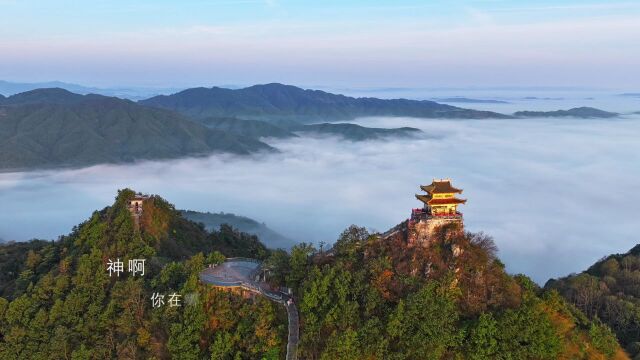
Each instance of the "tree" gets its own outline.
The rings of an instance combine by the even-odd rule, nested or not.
[[[290,265],[289,267],[290,258],[289,254],[285,250],[281,249],[278,249],[272,252],[265,262],[265,267],[270,271],[270,275],[269,280],[277,286],[282,286],[286,284],[286,280],[290,273]]]
[[[312,244],[306,243],[303,242],[294,246],[291,251],[290,261],[289,259],[290,272],[287,278],[287,286],[294,289],[298,289],[302,281],[305,277],[307,273],[309,262],[309,257],[316,251]]]
[[[561,349],[561,343],[560,338],[550,320],[549,315],[545,312],[540,303],[536,298],[534,298],[526,302],[516,309],[508,309],[498,316],[497,321],[497,326],[500,330],[497,334],[497,359],[556,359]]]
[[[336,242],[333,247],[336,255],[343,256],[350,258],[361,252],[362,247],[371,234],[363,227],[359,227],[352,224],[350,227],[343,231]]]
[[[596,321],[591,324],[589,331],[589,335],[595,347],[606,356],[610,358],[614,355],[618,347],[618,344],[614,334],[609,327],[599,321]]]
[[[466,352],[471,360],[484,360],[495,359],[498,348],[498,341],[497,337],[499,331],[498,324],[491,313],[482,313],[469,329],[469,333],[467,341]]]
[[[406,302],[401,300],[389,319],[388,331],[392,348],[391,353],[399,354],[398,358],[407,359],[440,359],[449,348],[455,347],[458,343],[461,335],[455,326],[459,315],[455,303],[455,295],[449,290],[447,285],[430,281],[417,292],[409,296]]]
[[[217,265],[223,263],[226,259],[226,258],[221,252],[217,251],[212,251],[207,257],[205,263],[206,265],[211,264]]]
[[[171,325],[169,340],[166,346],[173,358],[177,358],[189,360],[194,360],[201,359],[202,355],[200,348],[200,334],[206,321],[205,316],[200,306],[184,306],[184,315],[181,321]]]
[[[225,331],[220,331],[215,334],[215,338],[210,347],[209,350],[211,354],[211,360],[221,360],[230,359],[235,345],[231,334]]]
[[[341,332],[334,331],[331,335],[327,342],[326,350],[323,353],[320,358],[322,360],[350,360],[362,358],[360,345],[357,332],[351,329],[347,329]]]

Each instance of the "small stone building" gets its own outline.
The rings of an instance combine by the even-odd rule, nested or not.
[[[138,215],[142,213],[143,209],[143,202],[149,198],[148,196],[141,195],[137,195],[129,201],[129,209],[134,215]]]
[[[135,228],[138,229],[140,228],[140,219],[143,212],[143,205],[145,201],[149,199],[149,196],[137,194],[130,200],[128,208],[133,218]]]

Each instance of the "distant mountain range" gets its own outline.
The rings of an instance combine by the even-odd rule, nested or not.
[[[227,224],[242,232],[255,235],[268,247],[274,249],[279,248],[288,249],[297,242],[271,229],[265,224],[250,218],[229,213],[221,213],[200,212],[185,210],[181,210],[182,216],[191,221],[204,224],[206,229],[210,231],[218,231],[222,224]]]
[[[3,95],[8,96],[33,90],[49,88],[59,88],[79,94],[96,94],[108,96],[113,96],[133,100],[139,100],[162,94],[170,94],[180,90],[179,88],[156,88],[134,87],[103,88],[95,87],[89,87],[76,84],[57,81],[30,83],[25,83],[11,82],[0,80],[0,99]]]
[[[266,84],[241,89],[205,88],[190,89],[168,96],[158,96],[139,102],[93,94],[84,95],[57,88],[31,90],[6,97],[0,95],[0,171],[6,171],[116,163],[206,155],[217,152],[245,155],[258,152],[276,150],[259,139],[264,138],[288,138],[305,135],[331,135],[354,141],[372,140],[393,137],[409,137],[419,135],[421,130],[413,128],[370,128],[348,123],[334,123],[339,120],[367,116],[406,116],[422,118],[512,118],[512,116],[486,111],[470,110],[434,102],[401,99],[387,100],[372,98],[356,98],[279,84]],[[550,111],[523,111],[515,113],[514,117],[551,117],[610,118],[619,114],[593,108],[583,107],[566,110]]]
[[[524,100],[556,100],[554,101],[564,100],[564,98],[562,97],[542,97],[530,96],[529,96],[521,98]]]
[[[532,117],[566,117],[589,118],[612,118],[620,115],[617,113],[604,111],[602,110],[590,107],[578,107],[567,110],[545,111],[521,111],[514,113],[514,116],[531,118]]]
[[[44,89],[39,89],[27,91],[7,97],[0,98],[0,105],[7,106],[14,106],[40,104],[47,104],[70,105],[93,100],[106,99],[109,97],[94,94],[86,95],[82,95],[60,88],[42,88]]]
[[[507,118],[508,116],[494,112],[465,109],[426,100],[416,100],[398,99],[386,100],[374,98],[358,98],[333,94],[318,90],[306,90],[293,86],[274,83],[263,85],[257,85],[241,89],[209,88],[198,88],[188,89],[172,95],[163,95],[140,101],[142,104],[176,111],[194,118],[221,117],[236,117],[246,119],[270,121],[276,119],[290,119],[302,123],[349,120],[359,117],[374,116],[402,116],[424,118]]]
[[[450,97],[448,98],[434,98],[433,100],[438,102],[451,103],[478,103],[499,104],[507,104],[510,102],[500,100],[486,99],[477,99],[461,97]]]
[[[47,88],[58,88],[81,94],[98,93],[100,89],[91,87],[87,87],[80,85],[58,81],[41,82],[33,83],[27,83],[11,82],[0,80],[0,95],[8,96],[33,90]]]
[[[0,170],[7,171],[13,170],[67,166],[84,166],[103,163],[117,163],[153,159],[166,159],[187,156],[205,155],[214,152],[225,152],[237,154],[248,154],[260,151],[273,151],[271,147],[255,139],[234,135],[223,131],[207,128],[171,111],[143,106],[131,101],[97,95],[79,95],[60,89],[40,89],[0,99]]]

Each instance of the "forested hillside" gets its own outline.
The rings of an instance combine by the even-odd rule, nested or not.
[[[620,342],[635,359],[640,359],[640,245],[637,245],[627,253],[611,255],[597,262],[584,272],[555,280],[550,280],[544,287],[548,289],[555,289],[591,319],[600,319],[611,327],[616,334]]]
[[[268,261],[276,271],[272,281],[287,284],[295,289],[300,310],[302,339],[299,350],[301,358],[308,359],[587,359],[628,358],[620,349],[612,333],[605,325],[589,321],[579,310],[567,303],[555,291],[543,291],[524,275],[509,276],[496,256],[496,249],[491,239],[481,234],[462,234],[444,228],[430,247],[407,247],[404,235],[400,234],[385,239],[354,226],[344,232],[333,248],[327,252],[317,250],[306,244],[295,246],[288,261],[284,253],[274,252]]]
[[[29,257],[30,254],[34,254],[50,243],[46,241],[37,240],[33,240],[28,242],[12,242],[4,244],[0,241],[0,297],[6,296],[14,293],[18,276],[25,265],[25,262],[31,262],[34,260],[33,256]],[[24,288],[26,284],[18,284],[18,286]]]
[[[0,268],[6,269],[0,301],[0,359],[283,359],[287,336],[287,317],[282,307],[261,297],[247,298],[202,284],[197,275],[209,264],[222,262],[227,255],[265,259],[272,286],[291,286],[299,310],[301,339],[297,350],[301,359],[627,359],[610,328],[596,320],[589,320],[580,310],[564,300],[555,290],[542,290],[524,275],[507,275],[490,238],[482,234],[461,233],[456,227],[442,227],[428,246],[409,246],[403,230],[384,237],[354,226],[345,231],[330,250],[300,243],[290,251],[266,249],[256,237],[240,233],[226,225],[213,232],[184,218],[172,205],[156,195],[145,199],[141,215],[137,219],[128,208],[134,191],[122,190],[113,205],[92,214],[90,218],[58,241],[0,245]],[[110,260],[121,259],[126,267],[129,259],[146,259],[145,276],[128,273],[110,276],[107,270]],[[167,296],[165,305],[155,307],[152,299],[159,294]],[[180,306],[169,306],[169,296],[180,296]],[[635,266],[631,259],[620,266]]]
[[[97,95],[78,95],[59,89],[40,89],[12,96],[0,101],[0,171],[69,166],[84,166],[105,163],[120,163],[156,159],[169,159],[190,156],[200,156],[220,152],[244,155],[257,152],[274,150],[269,146],[257,140],[206,127],[173,112],[139,105],[131,101]]]
[[[223,260],[225,255],[265,258],[269,252],[255,237],[239,233],[227,227],[210,234],[197,224],[184,219],[169,203],[158,197],[153,197],[145,201],[138,231],[127,205],[134,192],[125,190],[120,192],[113,206],[97,211],[69,235],[56,242],[25,244],[20,252],[14,244],[10,251],[15,259],[0,256],[0,261],[22,262],[13,286],[4,290],[0,303],[0,359],[225,359],[229,358],[250,359],[278,359],[283,357],[286,317],[281,308],[264,299],[249,300],[199,284],[197,275],[207,264]],[[146,275],[133,276],[126,272],[110,278],[107,268],[108,260],[118,258],[126,264],[129,259],[146,258]],[[151,298],[154,293],[165,294],[166,305],[153,308]],[[182,306],[168,307],[168,296],[175,293],[180,296]]]

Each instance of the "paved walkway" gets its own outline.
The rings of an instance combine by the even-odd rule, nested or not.
[[[297,308],[290,296],[281,292],[274,292],[270,290],[263,284],[254,280],[261,270],[261,264],[258,260],[243,258],[229,258],[223,263],[214,267],[203,270],[199,276],[202,281],[209,284],[220,287],[239,287],[262,295],[285,306],[288,318],[288,334],[287,351],[286,360],[297,360],[297,347],[299,339],[299,321]]]
[[[284,303],[287,311],[288,317],[288,324],[289,322],[288,331],[287,356],[286,357],[287,360],[293,360],[297,359],[297,347],[299,340],[299,323],[298,312],[295,304],[292,302],[290,303]]]

